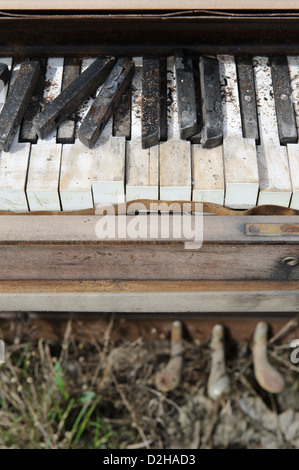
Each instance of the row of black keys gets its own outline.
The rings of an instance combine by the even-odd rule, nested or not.
[[[94,101],[80,128],[81,133],[80,137],[88,146],[92,147],[111,116],[123,93],[131,82],[134,71],[134,61],[124,58],[119,59],[103,57],[96,60],[84,71],[80,74],[65,87],[58,96],[41,110],[40,103],[45,85],[45,62],[36,60],[23,62],[13,83],[9,90],[8,96],[0,115],[0,149],[8,152],[23,118],[23,123],[21,131],[28,126],[24,125],[24,120],[30,123],[31,129],[43,140],[71,116],[83,102],[95,92],[98,87],[104,84],[99,95]],[[7,70],[2,67],[2,74],[0,78],[4,83],[7,78]]]
[[[36,141],[36,133],[42,140],[68,118],[75,119],[75,110],[103,84],[101,91],[94,101],[79,130],[79,139],[90,148],[93,147],[111,116],[115,114],[114,135],[123,135],[128,138],[130,131],[130,108],[131,104],[130,87],[134,71],[134,61],[127,58],[104,58],[98,59],[80,75],[78,59],[67,59],[72,65],[73,75],[68,77],[61,93],[55,100],[40,110],[45,78],[45,61],[29,61],[22,63],[17,77],[10,91],[0,116],[0,149],[8,151],[17,130],[22,120],[21,141]],[[204,148],[211,148],[221,144],[223,136],[222,127],[221,92],[218,60],[211,57],[201,57],[199,61],[191,58],[177,55],[175,61],[180,137],[195,142],[201,141]],[[165,58],[143,58],[142,103],[142,147],[148,148],[167,138],[167,62]],[[285,56],[271,57],[271,69],[280,143],[284,144],[297,142],[297,130],[293,105],[291,101],[291,88],[287,60]],[[236,60],[243,131],[243,137],[259,140],[258,123],[252,58],[239,56]],[[0,63],[0,79],[5,82],[10,78],[6,65]]]

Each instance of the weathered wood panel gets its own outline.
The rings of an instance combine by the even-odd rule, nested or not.
[[[204,245],[200,250],[192,251],[159,245],[154,248],[140,245],[131,247],[119,246],[77,245],[0,245],[0,280],[52,279],[61,280],[103,280],[107,279],[132,280],[153,280],[157,279],[182,280],[250,280],[256,279],[267,280],[299,280],[299,266],[289,266],[282,263],[282,259],[289,256],[299,257],[299,245],[221,245]]]
[[[119,0],[112,2],[108,0],[102,0],[100,3],[95,0],[89,0],[88,4],[83,0],[77,0],[75,1],[65,0],[62,5],[59,0],[53,0],[50,4],[42,0],[12,0],[1,0],[0,5],[1,9],[16,10],[40,10],[44,9],[49,10],[58,9],[69,10],[67,9],[76,10],[158,10],[164,10],[203,9],[207,10],[220,9],[230,10],[235,9],[256,10],[263,9],[276,10],[287,10],[298,9],[298,5],[296,1],[292,0],[267,0],[259,1],[255,0],[247,1],[243,1],[241,5],[239,1],[235,0],[191,0],[185,1],[182,8],[182,2],[178,0],[154,0],[143,2],[139,0]]]
[[[247,291],[215,292],[159,292],[137,293],[126,292],[122,293],[86,293],[82,292],[78,293],[0,293],[0,311],[14,311],[25,312],[29,311],[84,312],[108,312],[115,313],[136,312],[145,314],[149,312],[166,313],[188,313],[192,312],[200,314],[210,312],[220,313],[227,312],[231,313],[238,312],[299,312],[299,291]]]
[[[28,212],[28,215],[0,215],[0,244],[13,243],[32,244],[41,242],[50,244],[57,243],[95,243],[99,244],[108,242],[98,238],[96,234],[96,226],[101,217],[93,215],[51,215],[32,215]],[[250,244],[259,243],[299,243],[299,230],[292,230],[292,225],[299,224],[299,216],[233,216],[214,216],[206,215],[203,219],[203,237],[204,243],[246,243]],[[289,225],[289,230],[282,235],[275,234],[275,236],[262,236],[257,233],[246,234],[246,224],[285,224]],[[170,223],[170,239],[163,241],[160,234],[156,238],[152,238],[147,241],[156,249],[156,242],[161,242],[165,244],[171,244],[181,242],[183,248],[183,242],[189,241],[184,235],[176,242],[171,241],[172,225]],[[128,237],[127,239],[121,239],[121,243],[137,243]],[[128,224],[135,216],[127,216]]]

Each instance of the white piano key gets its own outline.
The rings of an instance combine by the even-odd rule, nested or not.
[[[112,118],[107,124],[94,148],[89,149],[79,142],[77,136],[75,140],[77,161],[79,168],[87,164],[87,169],[79,183],[82,187],[82,195],[80,207],[94,205],[95,207],[104,203],[116,203],[124,201],[125,167],[125,138],[119,137],[112,137]],[[86,115],[94,99],[89,97],[84,104],[78,110],[78,115],[77,130]],[[84,71],[96,59],[91,58],[83,60],[81,69]],[[90,199],[88,187],[91,182],[92,194],[93,201]],[[62,189],[63,193],[62,198],[65,201],[66,191]],[[84,153],[81,163],[80,150]],[[96,91],[96,96],[100,91],[101,87]],[[64,144],[63,149],[67,148],[68,144]],[[75,192],[78,198],[78,191]]]
[[[31,145],[30,164],[29,163],[27,186],[26,188],[28,203],[30,211],[61,211],[59,195],[59,185],[60,171],[61,153],[62,145],[56,143],[56,136],[57,132],[56,130],[44,140],[39,139],[37,143]],[[48,58],[45,79],[45,86],[43,96],[43,103],[45,105],[55,99],[61,92],[64,58]]]
[[[174,57],[167,58],[167,79],[168,91],[172,98],[172,102],[168,114],[168,140],[165,142],[160,142],[160,199],[165,200],[191,200],[191,149],[190,142],[184,140],[180,140],[180,129],[178,115],[178,109],[175,74]]]
[[[202,147],[202,144],[191,144],[192,164],[192,171],[193,185],[192,200],[198,202],[207,202],[222,205],[224,204],[224,196],[225,192],[224,187],[223,148],[222,145],[210,149]]]
[[[289,162],[291,180],[293,193],[290,206],[293,209],[299,209],[299,143],[295,144],[288,144],[287,147]],[[299,136],[299,56],[289,56],[288,59],[289,70],[291,82],[292,92],[292,102],[293,102],[296,119],[297,130]]]
[[[292,197],[290,205],[290,208],[294,209],[299,210],[299,144],[288,144],[287,147],[289,162],[290,172],[292,184]]]
[[[64,59],[60,57],[55,57],[47,59],[47,64],[45,78],[45,85],[43,94],[42,105],[43,107],[54,100],[61,92],[63,71]]]
[[[60,165],[61,155],[61,144],[56,144],[56,132],[42,141],[38,141],[36,145],[32,144],[31,147],[30,161],[26,191],[28,200],[29,210],[32,211],[60,211],[59,186]]]
[[[259,185],[257,157],[256,151],[255,140],[243,138],[240,106],[239,97],[236,66],[234,57],[229,55],[219,55],[218,57],[222,96],[223,132],[223,150],[224,164],[225,186],[225,206],[236,209],[246,209],[255,206],[257,201]]]
[[[285,207],[289,206],[292,190],[289,168],[288,157],[286,147],[280,145],[277,124],[270,65],[267,57],[257,56],[253,60],[257,101],[259,128],[260,132],[260,144],[257,148],[258,164],[260,187],[260,191],[258,201],[258,205],[269,204],[277,205]]]
[[[109,203],[114,204],[124,202],[125,198],[125,159],[126,141],[125,137],[112,137],[113,118],[111,118],[105,127],[98,141],[92,151],[93,156],[92,161],[92,188],[94,204],[95,207],[104,203]]]
[[[89,151],[90,159],[90,172],[91,172],[93,204],[96,207],[104,203],[110,203],[114,204],[120,202],[124,202],[125,198],[125,143],[125,138],[112,136],[112,117],[107,124],[94,148],[85,150]],[[89,98],[82,106],[79,110],[79,126],[86,115],[94,99]],[[82,71],[83,71],[96,59],[85,59],[82,64]],[[101,88],[99,86],[96,95],[100,92]]]
[[[138,56],[134,57],[135,66],[138,67],[142,67],[143,65],[143,57],[141,56]]]
[[[7,88],[4,104],[8,96],[9,92],[13,85],[16,79],[21,66],[21,61],[16,62],[16,61],[12,59],[10,68],[11,70],[11,74],[10,79],[6,86]]]
[[[224,183],[223,160],[223,149],[222,145],[211,149],[204,149],[201,144],[191,145],[192,157],[193,190],[192,200],[199,202],[208,202],[223,205],[224,199]]]
[[[132,97],[132,125],[131,140],[126,142],[126,200],[129,201],[139,199],[158,199],[159,195],[158,185],[159,173],[159,146],[157,145],[148,149],[142,149],[141,134],[141,117],[142,73],[142,68],[138,64],[138,60],[135,69],[135,74],[132,81],[133,96]]]
[[[87,114],[90,107],[93,101],[93,97],[89,97],[84,103],[82,103],[77,110],[77,121],[76,123],[77,131],[80,126],[81,123]],[[85,71],[96,59],[94,58],[87,58],[82,60],[81,67],[81,73]],[[97,94],[101,88],[100,86],[99,88],[95,94]]]
[[[68,211],[88,209],[93,208],[93,201],[91,188],[92,174],[92,161],[89,150],[85,145],[81,143],[79,139],[76,139],[75,144],[64,144],[63,147],[61,163],[60,184],[60,196],[63,211]]]
[[[3,210],[15,212],[27,212],[28,208],[25,190],[27,172],[30,149],[30,143],[19,143],[18,140],[18,133],[17,133],[11,146],[9,152],[1,152],[0,157],[0,210]]]
[[[92,183],[92,163],[93,159],[91,150],[86,147],[77,137],[77,132],[80,124],[86,115],[93,100],[90,96],[78,109],[77,116],[75,144],[62,144],[61,160],[60,181],[59,189],[60,193],[60,198],[63,211],[83,210],[93,208]],[[82,73],[96,59],[90,58],[82,60],[81,69]]]
[[[6,82],[6,85],[2,86],[0,90],[0,113],[2,109],[2,108],[5,103],[7,95],[9,84],[9,80],[7,84]],[[10,57],[6,57],[8,58],[1,58],[1,62],[7,65],[9,69],[10,70],[11,70],[12,64],[12,58]]]
[[[0,151],[0,210],[4,210],[14,212],[28,212],[28,207],[25,189],[30,150],[30,143],[18,143],[18,137],[19,131],[17,131],[15,138],[8,152]],[[1,110],[5,101],[9,88],[13,83],[16,78],[21,64],[19,63],[12,66],[12,70],[9,83],[3,88],[1,97],[4,101],[4,103],[0,103]],[[12,61],[10,58],[5,63],[11,67]]]

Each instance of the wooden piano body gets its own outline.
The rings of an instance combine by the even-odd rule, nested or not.
[[[256,320],[262,313],[267,315],[275,330],[276,315],[292,316],[299,310],[299,217],[296,211],[261,207],[247,215],[204,215],[203,228],[203,245],[201,249],[185,249],[185,239],[164,241],[158,237],[154,240],[100,241],[94,232],[99,216],[91,212],[73,214],[1,214],[0,220],[0,312],[58,312],[115,313],[128,318],[142,318],[143,313],[162,314],[163,320],[181,316],[195,322],[191,333],[195,337],[208,332],[195,321],[224,318],[229,325],[235,317]],[[108,2],[89,1],[87,10],[85,2],[76,1],[76,12],[72,2],[65,1],[63,12],[55,0],[51,2],[51,10],[46,11],[43,1],[2,1],[0,3],[0,55],[14,55],[25,57],[54,56],[97,56],[103,54],[137,55],[156,54],[168,55],[176,48],[187,49],[200,54],[230,53],[269,54],[299,54],[299,3],[294,1],[266,1],[261,2],[209,1],[196,0],[184,2],[184,10],[180,9],[181,1],[150,1],[140,10],[140,2],[120,0],[115,8]],[[241,337],[248,339],[253,331],[243,329]]]

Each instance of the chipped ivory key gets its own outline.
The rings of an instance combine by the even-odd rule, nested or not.
[[[223,131],[223,150],[224,164],[225,186],[225,206],[235,209],[245,209],[250,208],[256,205],[259,185],[257,160],[255,140],[243,138],[237,78],[236,64],[233,56],[225,55],[218,55],[222,97]]]

